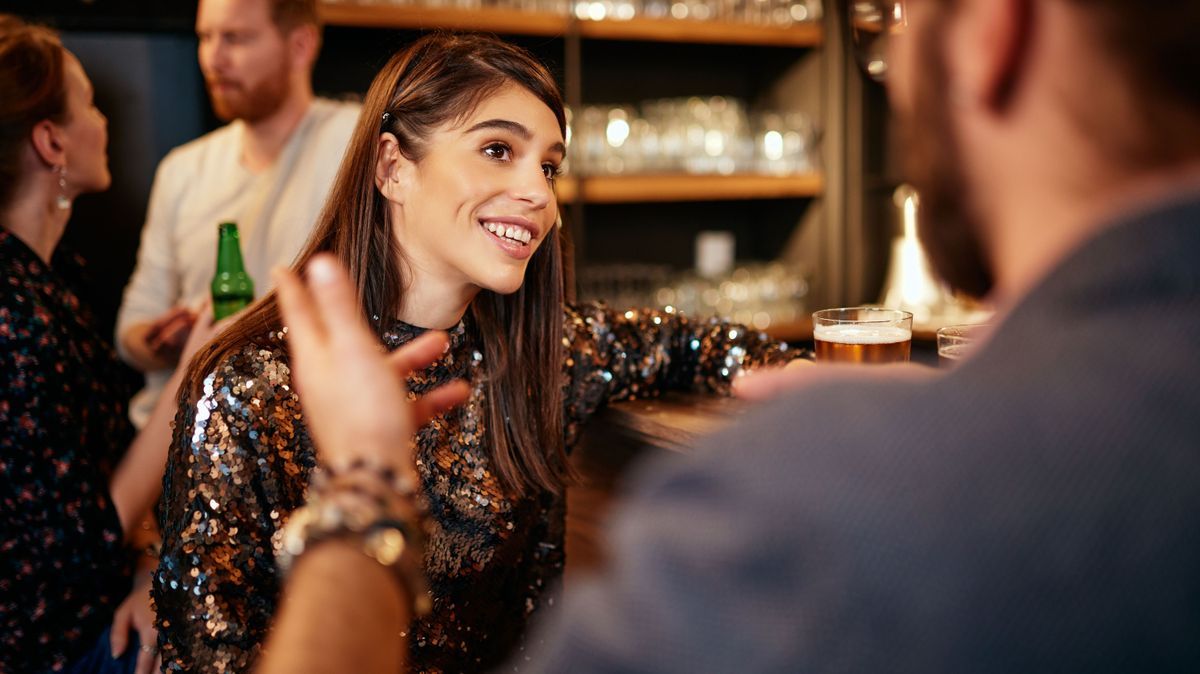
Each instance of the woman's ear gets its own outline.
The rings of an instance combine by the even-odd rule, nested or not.
[[[404,204],[411,184],[414,165],[412,161],[404,156],[400,148],[399,142],[395,135],[389,132],[385,132],[380,135],[378,143],[377,162],[375,180],[376,187],[385,198],[395,203]]]
[[[47,166],[66,166],[66,145],[62,130],[59,126],[48,120],[43,120],[34,126],[31,133],[31,143],[36,154]]]

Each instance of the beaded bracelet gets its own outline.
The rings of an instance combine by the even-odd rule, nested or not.
[[[409,592],[413,602],[412,609],[415,615],[425,615],[431,609],[431,600],[423,571],[424,529],[425,521],[412,480],[389,468],[368,466],[365,462],[357,461],[345,469],[315,472],[307,504],[293,513],[281,532],[281,551],[276,561],[282,575],[286,575],[298,557],[319,542],[336,539],[355,541],[362,552],[390,570]]]

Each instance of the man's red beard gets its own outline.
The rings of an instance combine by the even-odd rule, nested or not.
[[[971,190],[967,182],[950,113],[949,76],[941,42],[927,40],[916,46],[914,103],[910,118],[900,118],[901,143],[904,153],[906,175],[920,193],[921,213],[919,235],[934,273],[953,289],[978,298],[986,296],[994,285],[993,270],[983,242],[981,224],[971,205]],[[938,36],[944,34],[944,17],[936,20],[925,35]]]
[[[248,89],[243,83],[234,81],[205,79],[215,115],[221,120],[227,122],[239,119],[252,123],[268,118],[280,109],[290,92],[290,84],[286,64],[282,64],[278,72],[263,78],[259,85]],[[226,85],[224,89],[218,88],[217,83]]]

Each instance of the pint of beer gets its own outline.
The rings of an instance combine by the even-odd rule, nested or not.
[[[912,332],[912,314],[902,311],[869,307],[824,309],[813,314],[815,357],[818,362],[831,363],[860,363],[883,364],[909,361],[910,356]]]

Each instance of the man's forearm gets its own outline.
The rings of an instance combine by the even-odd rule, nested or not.
[[[400,632],[405,632],[410,621],[410,600],[401,584],[390,571],[358,550],[354,543],[332,540],[318,544],[298,558],[288,578],[280,610],[256,672],[260,674],[332,674],[346,672],[366,674],[395,674],[403,669],[406,641]]]

